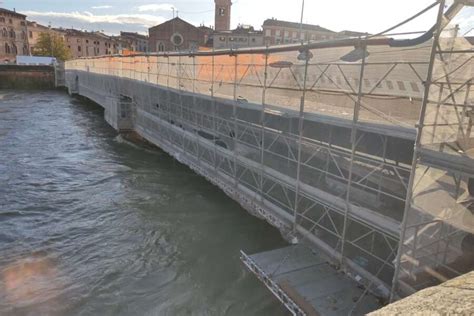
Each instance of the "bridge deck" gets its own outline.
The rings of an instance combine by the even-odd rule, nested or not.
[[[352,310],[353,314],[365,314],[380,307],[378,300],[373,295],[366,295],[357,303],[364,291],[357,283],[333,267],[329,265],[324,257],[301,245],[296,245],[250,255],[241,252],[241,259],[249,270],[254,273],[287,308],[295,315],[348,315]]]

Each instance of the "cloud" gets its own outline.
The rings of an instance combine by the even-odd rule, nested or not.
[[[108,9],[113,7],[114,6],[106,5],[101,5],[97,6],[93,6],[90,8],[95,9]]]
[[[78,21],[90,23],[103,23],[126,24],[132,24],[139,25],[145,27],[150,27],[163,22],[166,19],[162,18],[164,17],[145,14],[126,14],[104,15],[96,15],[92,13],[87,11],[79,12],[75,11],[73,12],[55,12],[51,11],[47,12],[29,11],[23,11],[22,13],[30,17],[36,17],[57,18],[70,19],[72,23],[74,21]]]
[[[172,11],[174,8],[176,11],[176,7],[174,5],[170,4],[146,4],[148,5],[143,5],[136,7],[139,12],[144,12],[148,11],[152,12],[163,11]]]

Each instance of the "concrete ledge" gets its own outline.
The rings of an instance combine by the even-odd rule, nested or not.
[[[471,272],[436,286],[422,290],[408,297],[391,304],[370,314],[371,316],[394,315],[474,315],[474,271]]]

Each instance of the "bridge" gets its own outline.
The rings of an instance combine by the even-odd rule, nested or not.
[[[373,36],[272,47],[196,52],[177,52],[124,56],[105,56],[68,61],[65,66],[65,83],[70,93],[87,97],[103,107],[106,121],[120,132],[136,132],[212,182],[249,212],[275,226],[293,246],[264,253],[249,255],[242,251],[241,260],[295,315],[348,313],[364,307],[377,308],[377,298],[394,300],[472,270],[474,221],[470,202],[474,191],[474,155],[471,129],[473,116],[473,48],[468,41],[454,32],[454,23],[447,24],[462,10],[473,10],[458,1],[445,11],[442,1],[431,6],[440,7],[436,26],[417,40],[395,40],[387,36]]]

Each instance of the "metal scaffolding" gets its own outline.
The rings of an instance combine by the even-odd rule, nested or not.
[[[441,1],[431,53],[428,73],[426,77],[424,94],[419,123],[409,187],[402,228],[392,292],[392,300],[397,294],[404,295],[410,294],[425,287],[435,285],[474,269],[474,144],[472,130],[474,108],[472,91],[474,76],[473,58],[474,54],[473,45],[459,31],[464,17],[474,17],[473,3],[461,9],[457,14],[462,19],[446,20],[443,14],[444,1]]]
[[[255,212],[279,228],[285,236],[321,250],[341,269],[360,279],[369,291],[394,298],[433,283],[432,277],[442,280],[462,271],[452,265],[457,259],[456,252],[465,251],[459,239],[473,233],[472,213],[461,199],[462,195],[473,191],[472,93],[472,45],[461,36],[442,37],[439,31],[434,36],[414,43],[382,36],[358,38],[253,49],[99,57],[74,60],[66,62],[66,78],[69,88],[77,82],[77,91],[101,104],[106,103],[101,95],[125,95],[134,101],[133,120],[134,129],[207,177],[244,205],[253,205]],[[441,13],[436,29],[452,33],[456,28],[444,24],[444,1],[436,1]],[[421,111],[421,116],[414,157],[415,124]]]

